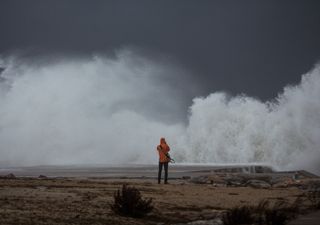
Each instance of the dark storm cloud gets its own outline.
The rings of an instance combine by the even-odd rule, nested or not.
[[[173,150],[173,156],[178,162],[197,163],[265,163],[283,169],[311,169],[319,173],[320,143],[319,99],[320,93],[320,66],[314,66],[320,55],[320,1],[287,1],[229,0],[218,1],[178,0],[172,1],[138,0],[116,1],[46,0],[31,0],[27,1],[1,0],[0,5],[0,165],[35,165],[97,163],[155,163],[154,147],[161,136],[165,136]],[[256,97],[270,101],[259,101]]]
[[[153,57],[162,57],[169,56],[194,74],[193,80],[199,87],[194,95],[205,95],[218,90],[224,90],[235,94],[244,93],[264,99],[268,99],[275,96],[287,83],[298,83],[302,73],[306,72],[319,60],[320,52],[320,1],[186,1],[128,1],[50,1],[44,0],[18,1],[8,0],[0,2],[0,23],[1,31],[0,54],[7,54],[23,50],[25,57],[40,55],[61,54],[86,55],[94,53],[108,53],[127,46],[142,49]]]

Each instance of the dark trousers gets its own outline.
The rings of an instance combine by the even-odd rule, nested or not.
[[[161,179],[162,167],[164,166],[165,173],[164,182],[167,183],[168,177],[168,162],[159,162],[158,178],[158,182],[160,185]]]

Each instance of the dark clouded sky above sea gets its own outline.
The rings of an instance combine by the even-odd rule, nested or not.
[[[172,156],[180,163],[262,163],[273,166],[277,169],[305,169],[319,173],[320,147],[320,0],[314,0],[107,0],[0,0],[0,165],[43,165],[95,163],[157,163],[158,157],[155,147],[161,137],[165,137],[172,150]]]
[[[33,0],[26,1],[2,0],[0,4],[0,54],[4,56],[17,53],[26,58],[37,56],[63,55],[84,56],[95,54],[105,54],[112,55],[117,49],[128,48],[136,49],[151,58],[171,60],[189,72],[193,84],[198,87],[193,95],[204,95],[217,91],[225,91],[234,95],[243,93],[265,100],[275,97],[286,84],[298,84],[302,74],[311,69],[320,57],[320,1],[289,0],[285,1],[228,0],[214,1],[183,0],[167,1],[139,0],[90,1],[76,0],[63,1]],[[186,95],[190,96],[186,87]]]

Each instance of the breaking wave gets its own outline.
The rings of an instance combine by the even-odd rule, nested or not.
[[[230,97],[224,93],[214,93],[204,98],[194,98],[193,104],[190,108],[190,117],[185,136],[180,141],[180,149],[179,156],[186,161],[213,163],[239,163],[258,162],[267,163],[281,169],[302,168],[320,172],[320,66],[316,66],[311,72],[302,76],[301,83],[298,85],[285,87],[283,93],[279,94],[277,98],[271,101],[265,103],[253,98],[243,95],[235,97]]]
[[[181,101],[187,101],[184,92],[177,87],[181,79],[182,70],[174,66],[154,62],[126,51],[119,53],[116,58],[96,57],[89,60],[62,60],[56,63],[34,64],[15,59],[2,59],[2,64],[5,69],[0,75],[0,144],[1,164],[20,165],[94,163],[155,163],[157,159],[155,149],[160,137],[165,136],[172,148],[172,154],[178,162],[199,163],[266,163],[282,169],[302,168],[320,172],[320,66],[316,66],[311,72],[302,76],[301,83],[294,86],[286,86],[274,101],[263,102],[257,99],[243,95],[233,97],[221,92],[211,94],[206,97],[196,97],[190,107],[188,122],[184,119],[185,113],[181,112],[182,106]]]

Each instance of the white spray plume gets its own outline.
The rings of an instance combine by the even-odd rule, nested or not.
[[[1,163],[9,165],[64,164],[91,163],[149,163],[157,160],[156,148],[161,136],[173,137],[182,131],[182,123],[175,123],[171,125],[161,122],[170,114],[169,109],[179,111],[179,90],[175,90],[164,84],[162,78],[167,76],[169,84],[174,78],[171,73],[179,73],[178,69],[152,62],[129,51],[120,51],[115,59],[110,59],[103,57],[95,57],[89,60],[66,60],[47,65],[28,64],[18,59],[7,59],[5,65],[6,69],[2,74],[0,105],[0,144]]]
[[[20,165],[94,163],[157,163],[157,157],[155,149],[160,137],[165,136],[172,148],[172,153],[178,162],[203,163],[240,163],[257,162],[266,163],[282,169],[309,169],[320,172],[320,66],[315,67],[311,72],[303,76],[300,84],[296,86],[287,86],[275,101],[265,103],[253,98],[242,96],[230,97],[224,93],[214,93],[205,98],[195,98],[190,109],[189,121],[186,125],[183,119],[176,119],[184,115],[181,111],[184,92],[177,87],[181,81],[181,70],[174,66],[155,62],[127,51],[122,51],[113,59],[102,57],[95,57],[89,60],[66,60],[50,64],[32,64],[19,60],[2,59],[2,63],[5,68],[0,77],[0,143],[1,164]]]
[[[180,140],[179,156],[184,160],[196,162],[219,163],[240,163],[257,162],[269,164],[281,169],[308,169],[316,172],[320,172],[320,66],[316,66],[311,72],[302,76],[301,84],[294,86],[287,86],[282,93],[274,101],[270,102],[264,103],[256,99],[245,96],[240,96],[229,98],[225,93],[214,93],[205,98],[195,98],[190,109],[190,113],[189,124],[184,138]]]

